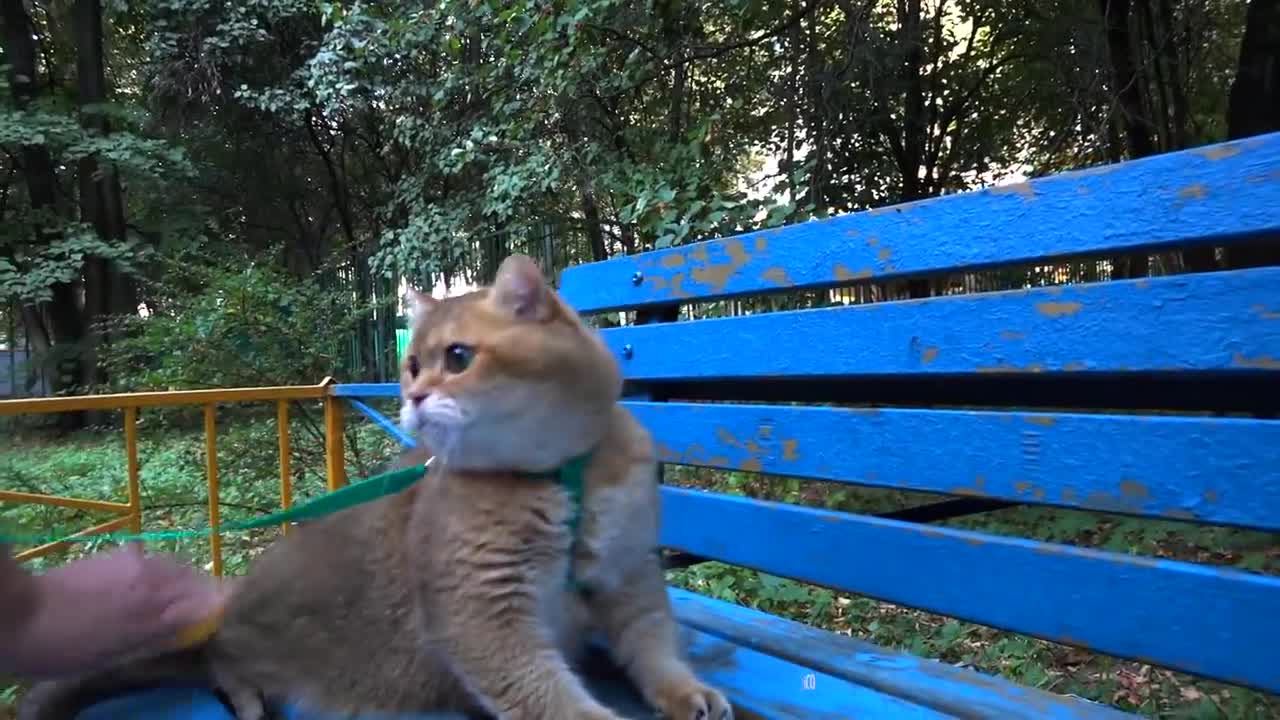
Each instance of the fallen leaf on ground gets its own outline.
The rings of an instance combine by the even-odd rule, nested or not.
[[[1195,701],[1204,697],[1203,693],[1193,686],[1184,686],[1179,689],[1181,697],[1187,701]]]

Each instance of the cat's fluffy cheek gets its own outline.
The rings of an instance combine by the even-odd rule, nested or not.
[[[456,459],[461,437],[461,430],[457,425],[444,424],[425,419],[415,434],[446,462],[452,462]]]
[[[437,424],[448,427],[455,427],[460,426],[466,422],[468,414],[457,400],[442,393],[436,393],[428,397],[422,404],[419,410],[422,422],[426,423]]]
[[[459,445],[462,433],[469,420],[468,414],[459,402],[444,393],[434,393],[419,403],[403,402],[401,409],[401,425],[408,432],[421,439],[436,452],[446,456],[452,455]]]
[[[404,401],[400,409],[400,423],[403,430],[412,433],[416,433],[420,427],[420,419],[412,403],[408,401]]]

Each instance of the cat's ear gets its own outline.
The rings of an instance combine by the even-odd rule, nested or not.
[[[507,257],[498,269],[492,289],[492,296],[496,304],[507,313],[521,320],[542,321],[548,319],[554,312],[555,304],[551,289],[547,285],[539,268],[532,259],[525,255],[515,254]]]
[[[407,297],[409,306],[408,309],[409,325],[413,326],[419,323],[440,301],[414,288],[410,288]]]

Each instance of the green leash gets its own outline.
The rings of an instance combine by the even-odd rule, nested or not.
[[[418,465],[367,478],[288,509],[250,520],[223,524],[219,529],[220,533],[243,531],[318,518],[351,507],[363,504],[401,491],[419,480],[426,472],[426,465]],[[138,533],[106,533],[77,537],[52,537],[0,535],[0,544],[23,545],[36,545],[56,542],[76,544],[105,539],[120,542],[145,541],[205,537],[213,535],[213,528],[201,530],[181,530]]]
[[[416,465],[367,478],[283,511],[250,520],[224,524],[219,529],[220,533],[243,531],[318,518],[400,492],[415,483],[425,475],[428,465]],[[570,460],[559,469],[546,473],[527,473],[527,477],[541,479],[555,479],[568,493],[572,509],[568,525],[573,539],[572,552],[576,551],[579,541],[585,480],[585,469],[590,457],[590,452]],[[214,533],[212,528],[201,530],[181,530],[138,533],[107,533],[77,537],[44,537],[0,535],[0,545],[37,545],[56,542],[75,544],[105,539],[120,542],[161,540],[210,536]],[[571,553],[570,582],[573,577]]]

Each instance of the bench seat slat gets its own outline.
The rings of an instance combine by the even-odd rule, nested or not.
[[[564,270],[560,290],[581,313],[777,290],[827,286],[852,280],[978,267],[1076,255],[1210,241],[1226,244],[1239,239],[1280,230],[1280,133],[1050,176],[1020,184],[963,193],[608,260]]]
[[[676,617],[683,625],[711,636],[725,638],[739,645],[960,718],[989,718],[1003,720],[1132,720],[1135,716],[1107,706],[1043,691],[993,676],[882,647],[851,637],[821,630],[783,618],[672,587],[669,592]]]
[[[701,678],[720,689],[735,706],[735,716],[747,720],[754,717],[771,719],[794,718],[798,720],[848,720],[852,718],[872,720],[950,720],[954,716],[791,662],[697,631],[687,631],[686,637],[690,659]],[[806,675],[812,675],[813,690],[807,690],[804,685]]]
[[[673,590],[678,615],[691,615],[695,622],[685,626],[683,639],[696,674],[720,689],[734,702],[736,718],[779,720],[948,720],[954,718],[993,720],[1137,720],[1132,716],[1095,704],[1067,700],[991,677],[955,669],[850,640],[861,651],[853,658],[849,646],[825,638],[799,635],[786,654],[765,649],[770,643],[746,642],[757,634],[746,623],[768,622],[771,634],[780,627],[778,619],[722,603],[728,613],[709,625],[706,614],[716,601]],[[97,702],[77,715],[77,720],[233,720],[232,715],[212,691],[198,687],[162,687]],[[648,720],[655,715],[607,655],[589,655],[580,665],[584,681],[592,695],[627,720]],[[291,702],[275,709],[283,720],[337,720],[339,714],[314,710]],[[466,720],[454,711],[392,715],[372,713],[347,720]],[[902,686],[903,677],[920,678],[922,689]],[[955,698],[934,694],[947,688],[956,692]],[[815,652],[811,657],[795,651],[799,647]]]
[[[1280,624],[1274,621],[1280,603],[1280,578],[1193,564],[915,524],[664,486],[662,491],[662,545],[685,552],[976,622],[1273,692],[1280,692]]]
[[[625,405],[652,434],[661,462],[761,472],[893,488],[962,495],[1232,525],[1280,531],[1280,517],[1272,509],[1280,506],[1280,421],[1222,418],[901,409],[858,409],[762,405],[630,402]]]
[[[938,375],[991,372],[1251,371],[1280,370],[1280,268],[1257,269],[906,301],[617,328],[602,331],[602,337],[617,356],[629,381],[791,378],[869,375]]]

